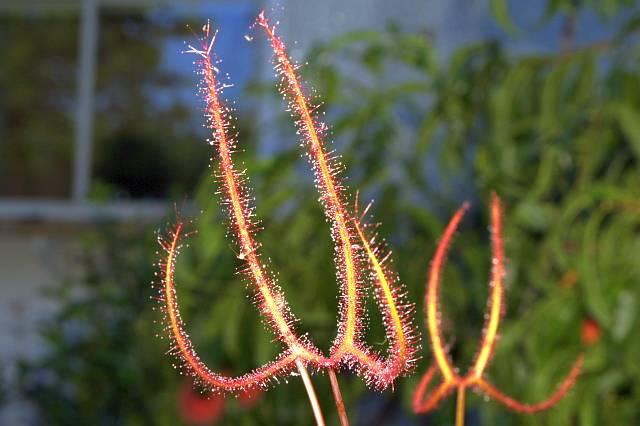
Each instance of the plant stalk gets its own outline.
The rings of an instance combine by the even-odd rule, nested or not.
[[[349,422],[345,406],[339,386],[339,385],[334,369],[330,368],[329,367],[328,371],[334,398],[336,404],[341,426],[349,426]]]
[[[463,385],[459,385],[457,392],[456,415],[455,426],[464,426],[465,420],[465,401],[466,387]]]
[[[302,379],[313,411],[317,426],[325,426],[325,422],[324,417],[317,398],[314,388],[309,375],[305,366],[299,358],[296,362],[297,367]]]

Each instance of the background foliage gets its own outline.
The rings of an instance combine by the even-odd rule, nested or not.
[[[534,416],[518,416],[478,397],[469,398],[469,422],[480,425],[559,424],[601,425],[632,424],[640,417],[639,263],[640,177],[640,66],[636,30],[639,20],[625,2],[549,1],[547,19],[564,19],[566,30],[556,52],[511,55],[495,40],[468,45],[442,60],[428,35],[404,33],[393,28],[383,32],[364,31],[337,38],[313,50],[304,72],[322,98],[340,152],[344,153],[351,188],[359,188],[362,199],[375,198],[374,213],[394,250],[395,265],[421,312],[424,279],[430,256],[447,219],[464,198],[474,203],[451,252],[443,283],[444,328],[457,364],[470,363],[481,333],[490,262],[487,203],[491,189],[502,195],[506,208],[505,228],[508,262],[508,309],[495,359],[487,373],[502,390],[525,401],[538,401],[551,391],[586,344],[581,341],[581,326],[594,319],[602,334],[588,348],[584,373],[574,391],[553,410]],[[164,342],[158,339],[148,284],[152,278],[151,255],[156,249],[150,230],[108,228],[86,238],[84,278],[64,286],[56,296],[65,307],[45,333],[53,348],[49,357],[23,367],[23,386],[50,424],[66,424],[77,418],[88,424],[176,424],[176,392],[184,379],[170,369]],[[336,287],[328,229],[308,179],[289,123],[286,146],[274,158],[256,159],[251,137],[243,133],[244,161],[251,174],[260,217],[266,229],[259,235],[303,329],[326,349],[335,333]],[[278,349],[271,344],[235,271],[238,262],[226,236],[210,176],[205,175],[196,196],[205,213],[192,225],[199,230],[178,264],[178,291],[186,322],[198,350],[209,364],[238,374],[272,358]],[[407,403],[418,378],[399,379],[395,393],[371,394],[348,372],[341,377],[351,415],[362,424],[450,424],[453,413],[451,400],[430,416],[418,418],[410,414]],[[255,408],[247,411],[230,399],[223,424],[305,424],[310,418],[301,384],[295,378],[265,394]],[[619,33],[609,40],[578,46],[573,41],[575,13],[591,7],[604,16],[624,16]],[[512,31],[504,1],[492,2],[497,20]],[[384,346],[377,314],[372,309],[370,341]],[[328,395],[326,376],[315,380],[322,396]],[[431,360],[426,351],[417,371],[423,372]],[[324,399],[321,404],[331,413],[333,403]]]

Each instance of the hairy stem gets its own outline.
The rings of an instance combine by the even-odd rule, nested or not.
[[[325,426],[324,417],[319,404],[314,388],[309,375],[302,361],[298,359],[296,363],[299,373],[301,376],[313,411],[317,426]]]
[[[456,415],[455,426],[464,426],[465,420],[465,401],[466,387],[463,385],[459,385],[457,392]]]
[[[339,386],[339,384],[335,372],[333,368],[329,368],[328,371],[334,398],[336,405],[341,425],[344,426],[349,426],[349,422],[345,406]]]

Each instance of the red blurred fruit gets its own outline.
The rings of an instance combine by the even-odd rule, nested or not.
[[[225,399],[223,395],[215,393],[216,394],[203,395],[196,389],[191,381],[186,381],[180,388],[177,395],[179,412],[181,417],[187,424],[194,425],[213,425],[223,418],[224,414]]]
[[[599,339],[602,333],[601,328],[597,322],[591,318],[586,318],[582,320],[581,335],[582,342],[586,345],[592,345],[596,343]]]

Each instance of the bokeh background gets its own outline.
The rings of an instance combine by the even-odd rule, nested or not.
[[[176,208],[199,232],[178,262],[178,291],[187,328],[207,364],[230,373],[242,373],[270,359],[280,350],[262,325],[236,272],[239,262],[226,232],[208,162],[210,157],[192,63],[195,58],[180,53],[209,18],[220,31],[216,49],[234,87],[225,93],[236,104],[242,160],[248,168],[264,230],[259,236],[304,332],[327,349],[335,333],[337,291],[329,233],[290,119],[274,87],[269,48],[261,34],[249,28],[260,9],[281,22],[279,29],[323,105],[337,150],[342,154],[352,198],[359,188],[361,202],[375,198],[373,213],[394,252],[395,266],[418,308],[416,322],[422,329],[422,298],[429,259],[447,220],[464,199],[473,203],[452,248],[443,281],[443,329],[456,363],[464,368],[473,358],[481,332],[490,264],[487,205],[492,189],[504,199],[508,301],[498,349],[487,374],[505,393],[535,403],[553,390],[580,351],[587,351],[584,373],[568,397],[551,410],[534,416],[520,416],[474,394],[468,398],[468,425],[632,425],[640,423],[640,83],[640,3],[632,0],[347,0],[301,1],[1,0],[0,8],[0,425],[233,425],[312,424],[301,382],[296,377],[266,392],[206,399],[172,368],[152,291],[157,233],[174,221]],[[394,392],[372,393],[351,373],[339,375],[352,422],[363,425],[445,425],[454,422],[451,399],[429,416],[413,416],[408,402],[420,374],[398,380]],[[337,424],[326,375],[314,379],[329,420]],[[371,308],[368,341],[384,351],[385,343],[377,311]],[[416,373],[424,372],[431,360],[423,331],[423,354]]]

